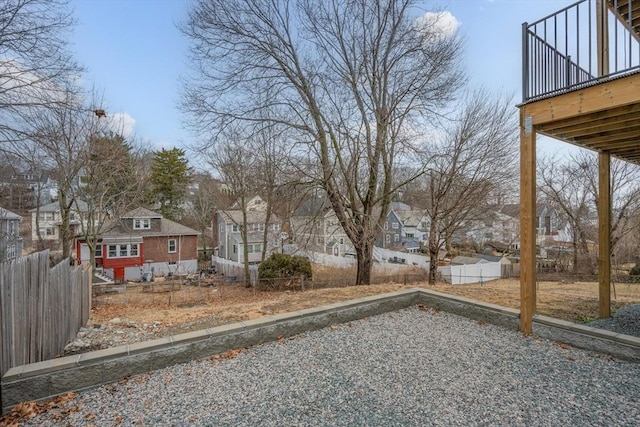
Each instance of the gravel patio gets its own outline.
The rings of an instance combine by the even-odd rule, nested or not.
[[[424,425],[595,426],[602,425],[637,426],[640,415],[640,365],[533,337],[525,338],[519,333],[446,313],[414,307],[329,328],[213,358],[178,365],[84,392],[60,406],[27,421],[25,425],[140,425],[355,426]]]

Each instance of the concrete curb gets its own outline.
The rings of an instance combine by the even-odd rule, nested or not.
[[[117,381],[131,375],[139,374],[195,359],[227,352],[232,349],[244,348],[341,323],[390,312],[418,304],[422,304],[473,319],[516,330],[519,326],[519,314],[518,310],[449,295],[429,290],[414,288],[386,294],[366,297],[345,302],[266,317],[168,337],[15,367],[10,369],[2,378],[2,393],[3,413],[22,401],[47,399],[71,391],[78,391]],[[542,337],[579,347],[609,354],[624,359],[640,362],[640,338],[632,337],[592,328],[542,316],[534,316],[534,333]]]

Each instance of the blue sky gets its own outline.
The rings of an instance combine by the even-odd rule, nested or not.
[[[187,72],[187,41],[176,28],[176,23],[185,21],[189,4],[188,0],[72,0],[78,24],[73,35],[71,47],[77,58],[88,70],[85,78],[87,87],[93,86],[104,94],[109,113],[127,113],[134,121],[134,133],[140,138],[149,142],[153,148],[168,147],[187,147],[196,140],[182,127],[180,114],[176,106],[179,95],[179,77]],[[523,21],[533,22],[574,2],[563,0],[438,0],[424,2],[425,11],[433,9],[448,10],[460,23],[459,32],[466,38],[465,61],[473,85],[485,85],[490,89],[515,95],[514,104],[521,100],[521,25]],[[540,141],[539,146],[542,150],[552,151],[567,144]]]

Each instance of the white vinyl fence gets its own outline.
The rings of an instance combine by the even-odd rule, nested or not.
[[[484,263],[465,265],[454,265],[437,268],[443,280],[455,285],[460,284],[481,283],[481,284],[487,281],[499,279],[501,278],[501,265],[498,261],[491,263]]]
[[[231,281],[233,280],[244,281],[244,264],[237,262],[220,258],[216,256],[212,256],[212,265],[215,266],[217,272],[223,274],[227,279]],[[249,267],[250,275],[250,282],[254,287],[257,282],[258,278],[258,267],[254,265]]]
[[[380,262],[397,263],[417,266],[426,270],[429,270],[429,258],[423,255],[389,250],[384,248],[374,247],[374,259]]]

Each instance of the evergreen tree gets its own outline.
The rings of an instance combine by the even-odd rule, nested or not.
[[[192,170],[189,166],[183,149],[174,148],[170,150],[163,149],[153,153],[151,173],[151,189],[149,195],[150,203],[159,204],[159,211],[164,217],[175,221],[181,217],[181,205],[184,200],[187,186],[192,181]]]

